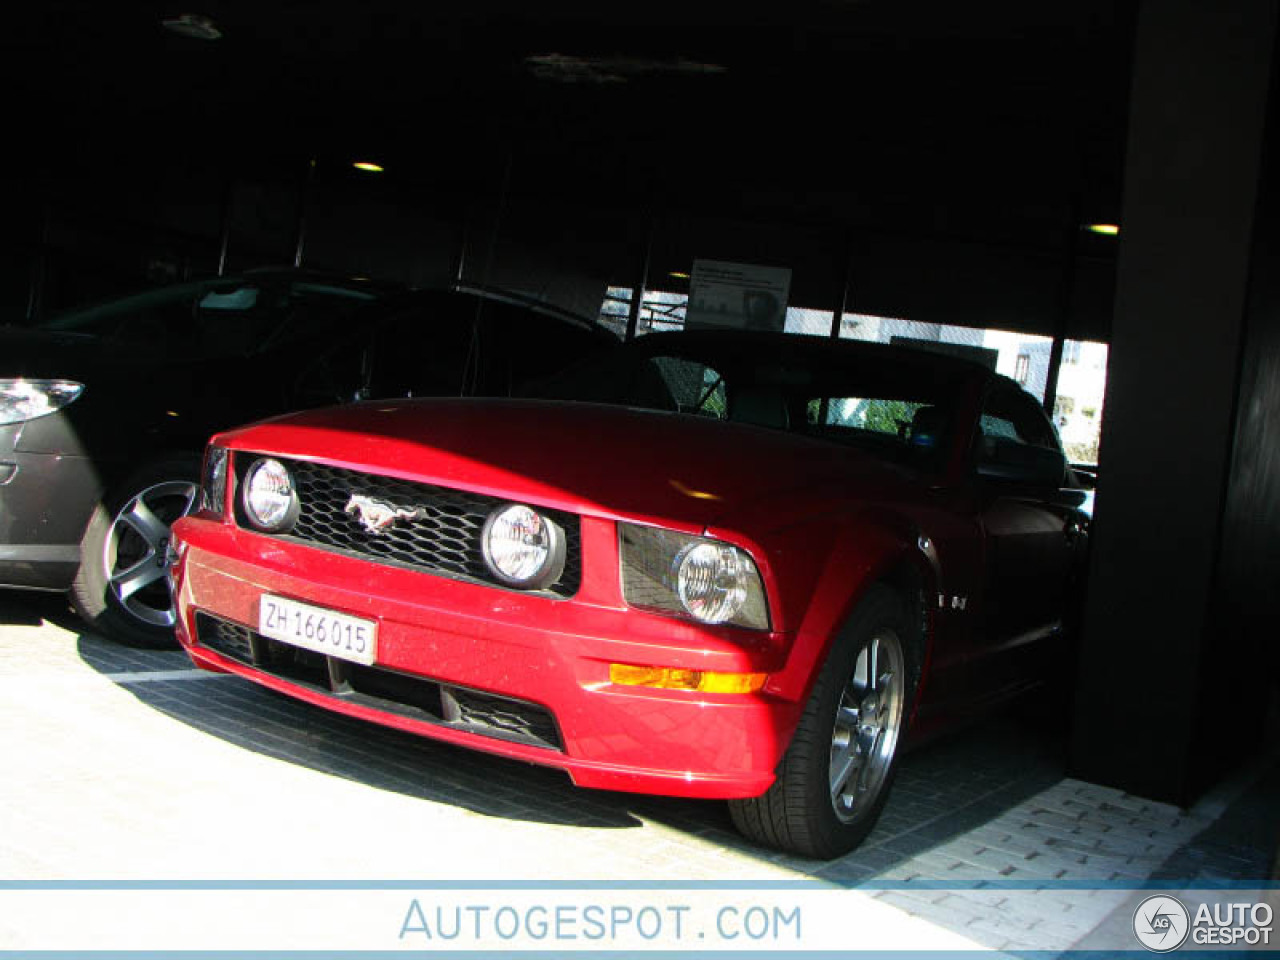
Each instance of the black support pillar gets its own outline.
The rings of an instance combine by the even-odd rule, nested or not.
[[[1226,506],[1232,488],[1249,284],[1276,23],[1276,0],[1146,0],[1137,27],[1122,228],[1099,486],[1072,753],[1073,774],[1159,800],[1185,803],[1258,739],[1267,688],[1261,671],[1245,660],[1247,644],[1224,629],[1222,581],[1225,551],[1233,551]]]

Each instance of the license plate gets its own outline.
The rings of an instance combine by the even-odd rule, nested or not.
[[[375,621],[354,617],[323,608],[279,597],[264,595],[260,599],[259,633],[272,639],[319,653],[367,665],[374,664],[376,655],[377,625]]]

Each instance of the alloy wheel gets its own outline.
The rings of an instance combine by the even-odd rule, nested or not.
[[[860,651],[837,708],[831,741],[829,779],[831,802],[837,818],[843,823],[851,823],[874,805],[891,767],[902,725],[905,696],[905,662],[900,638],[893,631],[882,629],[874,634]]]
[[[103,548],[104,569],[112,596],[121,609],[146,624],[158,627],[172,627],[177,621],[168,577],[171,555],[169,548],[172,524],[193,509],[198,488],[196,484],[188,481],[167,481],[147,487],[127,502],[113,518]]]

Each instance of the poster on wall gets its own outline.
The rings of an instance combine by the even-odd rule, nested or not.
[[[784,329],[791,276],[791,269],[700,259],[694,261],[690,283],[685,329],[729,328],[755,330],[780,331]]]

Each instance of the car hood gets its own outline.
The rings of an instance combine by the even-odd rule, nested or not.
[[[290,415],[220,435],[218,443],[463,488],[495,496],[529,500],[579,513],[698,528],[732,523],[735,517],[771,498],[793,509],[797,500],[833,491],[843,502],[860,493],[876,498],[915,484],[912,473],[856,450],[778,431],[688,416],[593,404],[519,400],[425,399],[357,404]]]

